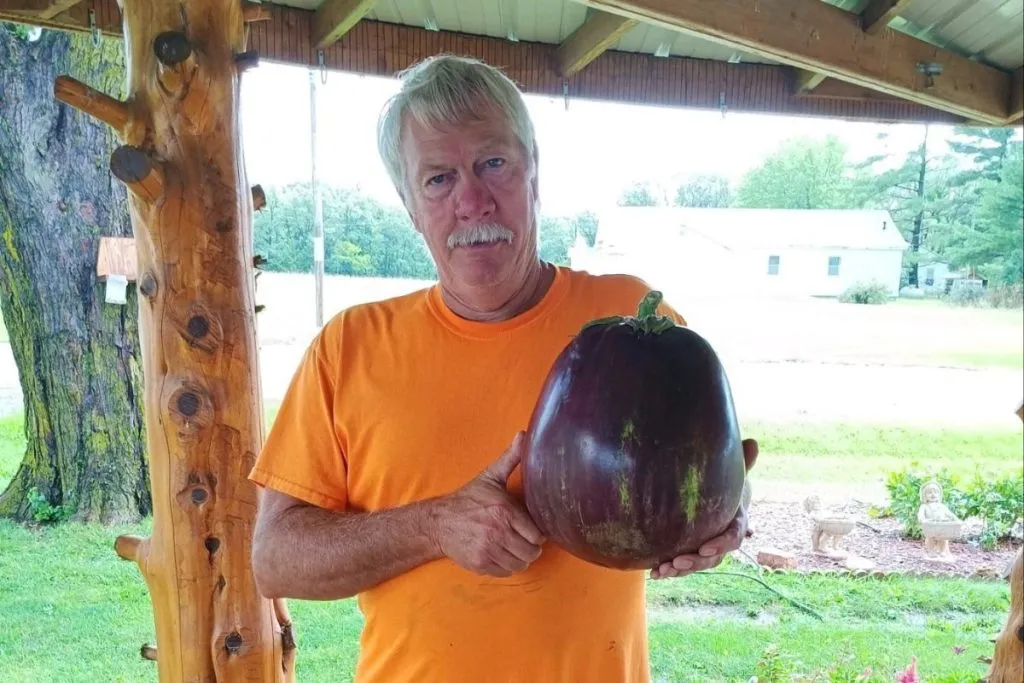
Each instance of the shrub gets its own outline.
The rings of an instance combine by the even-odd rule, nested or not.
[[[917,512],[920,505],[920,487],[926,482],[935,478],[942,486],[944,503],[959,519],[980,518],[984,525],[978,541],[984,549],[993,549],[998,542],[1008,537],[1013,529],[1024,517],[1024,473],[995,480],[976,475],[970,482],[963,483],[944,469],[934,472],[911,468],[890,473],[886,482],[890,503],[884,512],[902,521],[906,536],[916,539],[921,538],[921,530],[917,520]]]
[[[985,298],[987,302],[991,307],[996,308],[1021,309],[1024,304],[1024,283],[1017,283],[1012,285],[1000,285],[991,287],[986,291]]]
[[[859,282],[852,285],[845,290],[839,297],[840,303],[871,304],[883,304],[887,302],[889,297],[888,290],[884,284],[874,281],[868,282]]]

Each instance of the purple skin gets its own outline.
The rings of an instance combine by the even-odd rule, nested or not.
[[[700,335],[654,313],[662,294],[650,292],[641,304],[637,316],[596,320],[585,327],[557,358],[548,376],[530,422],[522,467],[525,503],[536,524],[549,539],[583,560],[614,569],[649,569],[682,554],[696,553],[703,542],[723,533],[740,507],[746,470],[741,437],[727,377],[715,352]]]

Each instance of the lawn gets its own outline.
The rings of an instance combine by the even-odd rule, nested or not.
[[[649,584],[651,659],[656,681],[746,680],[757,671],[758,661],[771,644],[800,672],[839,664],[852,673],[871,666],[875,681],[888,681],[916,655],[926,681],[975,681],[985,668],[976,657],[992,652],[987,639],[1001,628],[1009,602],[1005,583],[899,578],[876,579],[820,576],[806,577],[770,575],[765,579],[779,591],[821,614],[823,622],[801,611],[750,580],[717,572]],[[22,682],[155,681],[155,665],[138,657],[138,646],[154,640],[148,592],[134,565],[118,559],[111,548],[118,533],[149,534],[148,524],[106,529],[75,524],[33,530],[0,520],[0,656],[5,679]],[[289,601],[298,640],[297,681],[350,681],[357,654],[361,617],[352,599],[334,603]],[[735,562],[722,566],[727,571],[751,572]]]
[[[875,681],[888,681],[916,655],[924,681],[975,681],[986,669],[976,658],[992,651],[988,639],[1000,629],[1008,607],[1008,588],[1004,583],[960,580],[769,575],[764,577],[773,587],[822,615],[822,622],[747,579],[717,572],[650,584],[649,606],[652,667],[657,681],[745,681],[756,673],[769,645],[778,647],[777,664],[801,672],[838,665],[851,675],[871,666]],[[110,529],[76,524],[33,529],[0,520],[0,668],[11,681],[156,681],[155,666],[137,656],[140,644],[153,641],[149,596],[134,564],[120,561],[112,551],[113,540],[119,533],[149,534],[148,523]],[[945,464],[966,469],[968,461],[994,472],[1019,467],[1020,434],[829,425],[805,426],[760,424],[747,426],[762,441],[761,481],[880,476],[887,467],[907,459],[941,451]],[[333,603],[290,601],[299,645],[297,672],[299,681],[350,681],[357,654],[361,617],[352,599]],[[24,447],[21,417],[0,418],[0,490],[15,472]],[[721,569],[749,573],[749,568],[734,562]],[[857,457],[857,467],[849,467],[850,457]],[[268,423],[275,413],[269,406]]]

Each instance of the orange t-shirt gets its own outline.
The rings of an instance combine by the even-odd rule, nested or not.
[[[484,324],[459,318],[445,306],[437,285],[408,295],[349,308],[331,319],[310,347],[288,391],[250,479],[326,509],[375,511],[449,493],[476,476],[509,446],[516,431],[525,428],[553,360],[588,320],[612,315],[633,314],[649,289],[642,280],[625,275],[597,276],[558,267],[552,286],[537,306],[512,320]],[[525,571],[504,579],[474,574],[445,559],[426,564],[360,594],[357,601],[365,618],[355,679],[363,683],[644,683],[649,680],[645,610],[645,571],[614,571],[582,562],[548,541],[539,559]],[[522,500],[518,466],[510,479],[509,490]],[[670,307],[661,310],[684,322]]]

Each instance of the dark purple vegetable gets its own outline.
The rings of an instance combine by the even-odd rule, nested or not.
[[[702,543],[726,530],[741,504],[746,473],[741,437],[727,377],[716,353],[702,336],[655,313],[663,295],[653,290],[641,301],[637,316],[605,318],[587,324],[556,359],[544,384],[529,425],[522,469],[525,502],[532,517],[548,538],[576,556],[602,566],[623,569],[647,569],[683,553],[695,553]]]

